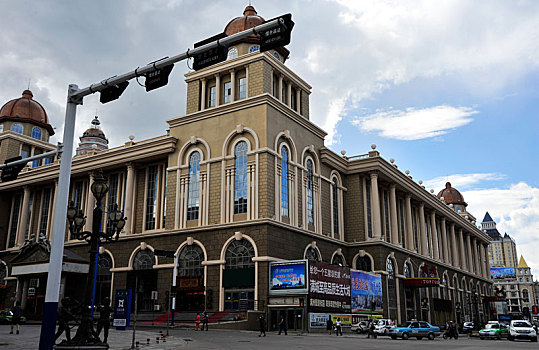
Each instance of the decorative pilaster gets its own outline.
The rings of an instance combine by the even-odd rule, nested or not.
[[[475,272],[473,271],[474,269],[473,258],[472,254],[471,239],[469,232],[466,236],[467,253],[467,264],[469,272]]]
[[[91,189],[91,187],[94,182],[94,173],[93,171],[89,173],[89,178],[87,190],[85,214],[84,214],[86,217],[85,230],[90,231],[92,230],[93,220],[93,210],[95,206],[95,198],[92,194]],[[103,200],[105,201],[105,197]]]
[[[443,260],[445,263],[449,264],[450,260],[449,255],[449,249],[447,235],[446,221],[445,217],[442,217],[440,226],[441,226],[442,249],[444,257]]]
[[[232,102],[236,100],[236,83],[235,74],[235,70],[231,69],[233,70],[230,70],[231,82],[231,96],[230,101]]]
[[[26,229],[28,222],[28,214],[30,195],[31,195],[29,185],[24,187],[23,201],[20,218],[17,231],[17,245],[22,246],[26,238]]]
[[[300,108],[301,104],[301,92],[299,88],[296,91],[296,112],[299,114],[301,110]]]
[[[216,104],[214,105],[219,106],[221,103],[221,83],[220,74],[216,74],[215,76],[216,84]]]
[[[464,233],[462,229],[459,229],[460,252],[459,257],[460,267],[464,270],[468,268],[468,262],[466,258],[466,254],[464,242]]]
[[[200,107],[200,111],[205,110],[206,106],[206,93],[207,85],[206,80],[207,79],[203,78],[201,80],[201,94]]]
[[[132,234],[134,230],[133,228],[135,220],[134,221],[133,201],[134,197],[135,177],[135,168],[133,163],[127,163],[126,191],[125,198],[125,203],[124,214],[127,219],[126,224],[124,230],[125,234]]]
[[[374,172],[370,173],[371,183],[371,205],[373,221],[373,239],[380,240],[382,235],[381,221],[380,208],[380,201],[379,196],[377,178],[378,180],[378,174]]]
[[[283,88],[283,76],[281,75],[279,75],[278,86],[278,97],[279,101],[283,102],[283,96],[282,92]]]
[[[438,232],[436,222],[436,213],[433,211],[431,214],[431,224],[432,242],[432,246],[433,258],[437,260],[442,260],[440,259],[441,255],[440,248],[438,242]]]
[[[450,227],[451,246],[452,258],[452,265],[456,267],[458,267],[460,263],[459,254],[458,255],[457,239],[455,229],[455,224],[451,222]]]
[[[291,101],[292,91],[292,87],[290,83],[288,83],[287,86],[287,106],[290,107],[291,107]]]

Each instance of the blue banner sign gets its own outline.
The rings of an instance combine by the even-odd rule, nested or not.
[[[351,305],[351,309],[352,313],[379,313],[383,312],[383,300],[381,276],[380,274],[373,274],[361,271],[354,270],[350,270],[351,280],[351,296],[352,300]]]
[[[491,275],[492,279],[497,280],[517,279],[516,278],[515,268],[513,267],[505,268],[507,267],[503,267],[501,268],[490,268]]]
[[[307,275],[306,260],[275,262],[270,264],[270,279],[269,288],[271,294],[280,294],[290,292],[298,293],[299,292],[307,292],[307,287],[306,283],[307,279]]]
[[[123,330],[130,325],[130,318],[132,295],[132,289],[117,289],[115,294],[114,309],[114,313],[113,326],[117,328],[117,330]]]

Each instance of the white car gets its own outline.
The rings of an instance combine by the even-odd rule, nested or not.
[[[533,342],[537,342],[537,333],[528,320],[512,320],[509,327],[509,332],[508,339],[512,341],[516,339],[528,339]]]
[[[379,335],[387,335],[387,332],[389,328],[393,327],[392,324],[392,320],[388,319],[378,319],[375,324],[375,327],[374,332]]]

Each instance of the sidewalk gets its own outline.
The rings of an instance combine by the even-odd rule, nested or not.
[[[37,349],[39,344],[40,330],[40,325],[25,325],[21,327],[21,331],[19,335],[13,334],[9,334],[10,330],[10,325],[0,325],[0,348],[10,349]],[[160,331],[167,333],[163,330],[155,329],[155,330],[146,328],[140,329],[136,329],[136,339],[139,343],[139,349],[148,349],[156,350],[175,349],[185,345],[186,341],[181,336],[172,336],[166,337],[164,343],[161,337]],[[131,349],[133,330],[118,331],[112,327],[109,332],[109,345],[111,350],[124,350]],[[76,327],[71,330],[71,336],[74,336],[76,332]],[[66,338],[62,335],[57,342]],[[156,338],[159,338],[159,343],[156,343]],[[149,345],[147,345],[147,339],[149,339]]]

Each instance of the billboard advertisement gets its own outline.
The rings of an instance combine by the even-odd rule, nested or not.
[[[362,271],[352,270],[350,271],[351,277],[351,313],[383,313],[382,283],[380,274],[374,274]]]
[[[270,294],[302,293],[307,293],[307,260],[297,260],[293,261],[274,262],[270,264],[270,277],[269,290]]]
[[[334,312],[345,313],[350,312],[350,272],[349,268],[322,262],[313,261],[309,261],[309,310],[321,312]]]
[[[504,267],[498,268],[495,267],[490,269],[492,279],[496,280],[500,280],[515,279],[516,277],[515,269],[514,267],[510,267],[508,268]]]
[[[334,325],[340,319],[342,327],[350,327],[352,323],[352,315],[348,314],[342,314],[320,313],[309,313],[309,328],[326,328],[328,319],[331,318]]]

